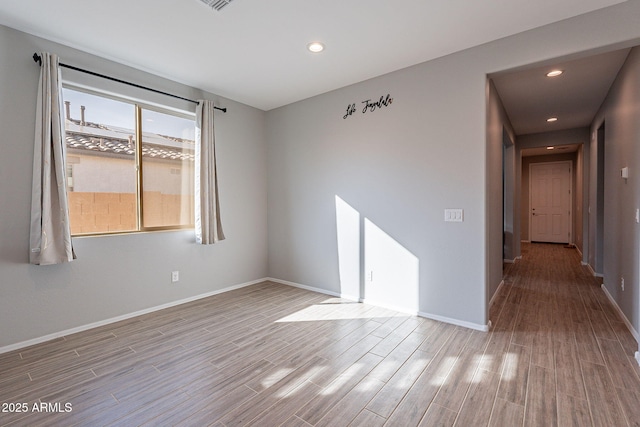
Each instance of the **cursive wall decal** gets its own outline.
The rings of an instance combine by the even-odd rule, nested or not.
[[[390,97],[390,93],[385,96],[380,96],[379,100],[374,102],[370,99],[360,102],[365,105],[362,110],[362,114],[364,114],[368,111],[372,112],[383,107],[386,107],[392,104],[393,100],[394,99]],[[347,106],[346,114],[343,117],[343,120],[352,115],[356,112],[356,104],[352,103]]]

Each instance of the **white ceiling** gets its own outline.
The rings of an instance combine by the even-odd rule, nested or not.
[[[265,110],[271,109],[412,65],[530,29],[623,2],[619,0],[349,0],[235,0],[218,13],[197,0],[76,0],[54,1],[30,0],[0,0],[0,24],[14,28],[58,42]],[[306,44],[317,40],[327,45],[322,55],[306,52]]]
[[[589,126],[607,94],[611,85],[627,57],[630,49],[624,49],[568,61],[561,60],[541,66],[530,66],[518,71],[501,73],[491,76],[516,134],[519,135],[576,128]],[[563,74],[554,78],[547,77],[546,73],[555,69],[564,70]],[[551,117],[558,117],[557,121],[549,124],[546,120]]]
[[[579,144],[570,144],[566,145],[561,145],[555,146],[551,149],[544,147],[528,148],[522,149],[521,153],[522,157],[538,156],[543,155],[563,154],[568,153],[576,152],[579,148]]]

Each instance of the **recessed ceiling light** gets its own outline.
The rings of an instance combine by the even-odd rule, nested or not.
[[[552,70],[545,75],[548,77],[555,77],[560,75],[563,74],[563,70]]]
[[[551,146],[546,147],[547,150],[552,150],[556,148],[552,146]]]
[[[307,49],[312,52],[314,53],[318,53],[323,51],[325,47],[324,44],[323,44],[319,42],[312,42],[307,45]]]
[[[556,117],[551,117],[547,119],[547,122],[554,122],[558,120],[558,118]]]

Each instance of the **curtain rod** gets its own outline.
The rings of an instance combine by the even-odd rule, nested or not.
[[[102,78],[135,87],[160,94],[183,100],[193,103],[198,104],[198,101],[193,100],[176,95],[151,88],[147,87],[134,83],[119,79],[109,76],[101,74],[88,70],[69,65],[62,63],[58,64],[62,67],[70,69]],[[41,56],[34,52],[33,60],[41,65],[42,65],[42,61]],[[221,111],[226,114],[227,108],[220,107],[214,106],[214,108]]]

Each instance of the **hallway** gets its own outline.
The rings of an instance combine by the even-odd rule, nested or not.
[[[600,281],[591,276],[581,264],[578,252],[558,244],[522,244],[522,261],[506,266],[505,282],[489,315],[494,324],[492,338],[486,353],[506,353],[498,394],[491,419],[507,425],[521,425],[524,416],[525,425],[627,426],[640,426],[640,369],[633,356],[637,348],[636,342],[600,287]]]

